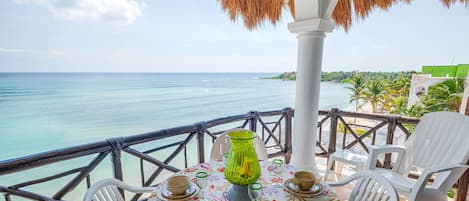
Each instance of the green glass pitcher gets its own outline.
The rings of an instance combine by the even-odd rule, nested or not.
[[[251,183],[255,182],[260,177],[261,173],[260,165],[257,156],[254,146],[254,141],[256,137],[255,133],[251,131],[243,129],[234,129],[227,132],[227,136],[230,140],[230,149],[229,156],[224,172],[225,177],[230,183],[241,186],[246,186]]]

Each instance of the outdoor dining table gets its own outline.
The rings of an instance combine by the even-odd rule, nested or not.
[[[299,198],[289,193],[281,187],[280,188],[271,184],[276,183],[282,183],[286,180],[292,178],[296,169],[293,165],[289,164],[284,165],[284,170],[280,175],[275,175],[272,170],[272,165],[271,161],[260,161],[261,171],[261,176],[258,181],[263,185],[262,194],[262,201],[293,201],[297,200],[312,201],[338,201],[337,195],[327,184],[323,184],[323,192],[319,195],[313,198]],[[196,178],[195,176],[198,171],[204,171],[209,174],[207,183],[204,194],[204,198],[213,201],[227,201],[226,194],[231,185],[224,177],[224,169],[223,162],[219,161],[216,162],[202,163],[192,167],[187,168],[177,173],[188,176],[195,184]],[[154,192],[147,201],[159,201],[155,193]],[[156,192],[164,185],[166,181],[163,181],[156,186]],[[193,200],[199,200],[199,196],[195,196]]]

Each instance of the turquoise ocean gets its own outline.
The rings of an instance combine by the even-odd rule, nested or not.
[[[275,76],[276,74],[227,73],[162,74],[118,73],[30,73],[8,74],[2,73],[0,77],[0,135],[3,139],[0,143],[0,160],[68,146],[101,140],[111,137],[124,136],[190,124],[219,117],[245,113],[251,110],[274,110],[294,106],[295,82],[258,78]],[[343,84],[323,82],[321,87],[320,106],[323,110],[335,107],[345,109],[350,107],[348,93]]]
[[[220,117],[241,114],[254,110],[260,111],[275,110],[294,106],[295,82],[260,78],[278,75],[270,73],[0,73],[0,161],[35,153],[102,140],[112,137],[133,135],[162,129],[191,124]],[[329,109],[335,107],[342,109],[350,109],[349,94],[344,84],[339,83],[323,82],[321,86],[320,109]],[[13,175],[2,179],[8,183],[19,178]],[[21,179],[31,179],[24,175]],[[48,170],[39,170],[35,173]]]

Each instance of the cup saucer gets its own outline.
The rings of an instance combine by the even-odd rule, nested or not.
[[[165,185],[161,187],[157,194],[158,198],[167,201],[184,201],[192,199],[193,197],[197,195],[200,189],[197,185],[192,182],[190,182],[188,189],[187,189],[185,194],[179,195],[174,195],[169,191],[167,190],[167,186]]]
[[[297,194],[302,196],[303,197],[312,197],[320,195],[323,191],[323,187],[322,184],[314,184],[310,189],[306,190],[301,190],[297,185],[292,182],[294,180],[290,179],[287,179],[284,183],[285,190],[288,192]]]

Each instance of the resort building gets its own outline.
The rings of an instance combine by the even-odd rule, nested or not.
[[[422,66],[422,74],[416,74],[412,75],[411,81],[410,92],[408,100],[408,108],[414,105],[419,102],[420,97],[427,92],[429,87],[435,84],[449,79],[461,77],[466,77],[468,74],[469,64],[461,64],[457,65],[435,66]]]
[[[457,77],[466,77],[468,73],[469,68],[469,64],[461,64],[457,65],[437,66],[423,66],[422,69],[422,74],[429,74],[433,77],[448,77],[452,78]]]

